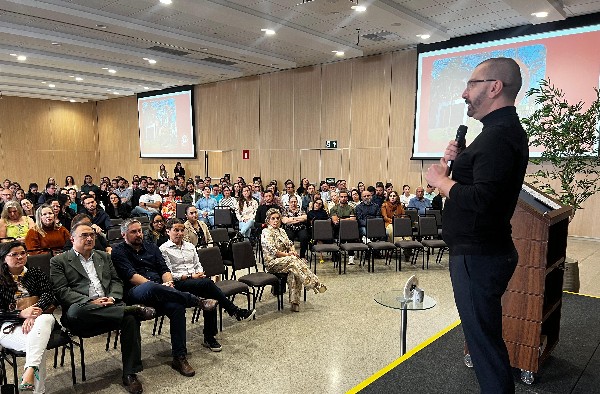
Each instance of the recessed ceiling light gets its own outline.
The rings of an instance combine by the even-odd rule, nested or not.
[[[55,86],[55,84],[50,84],[48,85],[50,88],[54,88]]]
[[[262,29],[260,30],[266,34],[264,35],[274,35],[276,34],[274,30],[270,29],[268,29],[264,28],[266,29]]]
[[[108,72],[112,74],[116,73],[116,70],[114,69],[108,69]]]
[[[73,99],[68,100],[72,103],[75,103],[77,101]]]
[[[146,90],[147,90],[151,89],[147,86],[142,87]]]
[[[19,55],[18,57],[17,55],[17,60],[19,61],[23,61],[27,60],[27,57],[23,55]]]
[[[351,10],[352,9],[357,12],[365,12],[367,8],[365,7],[367,6],[353,5],[355,6],[351,6]]]
[[[339,57],[343,57],[345,54],[345,52],[343,51],[334,50],[331,52],[335,54],[335,56]]]
[[[537,17],[538,18],[545,18],[547,17],[549,13],[544,11],[540,12],[535,12],[530,15]]]
[[[108,67],[103,67],[102,70],[108,70]]]
[[[160,3],[167,5],[172,4],[172,0],[160,0]]]
[[[101,29],[105,29],[108,27],[105,25],[101,24],[97,24],[96,27]]]
[[[17,56],[17,54],[11,53],[10,56],[15,57]]]
[[[157,61],[153,59],[148,59],[149,64],[156,64]]]
[[[120,93],[116,91],[113,91],[112,94],[115,95],[119,95]]]
[[[79,77],[76,77],[75,80],[78,81],[83,81],[83,78]]]
[[[426,40],[430,38],[432,36],[429,34],[418,34],[417,37],[422,38],[420,39]]]
[[[45,81],[40,82],[43,84],[44,84],[48,83]]]
[[[61,43],[56,42],[52,42],[51,45],[56,46],[61,46]]]

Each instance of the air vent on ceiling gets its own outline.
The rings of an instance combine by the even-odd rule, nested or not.
[[[381,32],[366,34],[362,35],[361,37],[365,38],[370,40],[377,41],[391,40],[400,38],[400,36],[395,33],[390,32],[386,31],[381,31]]]
[[[236,64],[235,62],[230,61],[213,57],[208,57],[201,60],[205,61],[215,63],[217,64],[230,66]]]
[[[154,46],[147,49],[149,49],[155,51],[169,54],[177,56],[184,56],[189,54],[189,52],[187,52],[171,48],[164,47],[158,46]]]

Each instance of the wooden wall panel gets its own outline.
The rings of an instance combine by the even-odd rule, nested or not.
[[[259,149],[259,144],[260,120],[259,116],[260,94],[260,81],[259,77],[250,77],[241,79],[235,81],[236,87],[236,94],[233,109],[236,115],[236,120],[237,136],[235,141],[225,141],[225,146],[229,145],[238,149]]]
[[[299,69],[293,71],[294,81],[294,149],[311,148],[322,148],[320,131],[321,115],[321,66],[313,66]]]
[[[36,99],[9,97],[4,97],[0,102],[0,172],[0,177],[17,181],[26,189],[29,183],[36,182],[43,189],[49,176],[54,177],[59,185],[63,185],[65,176],[71,175],[80,183],[87,172],[94,173],[97,163],[97,133],[95,113],[95,103],[70,103]]]
[[[218,134],[216,131],[221,129],[221,124],[220,119],[221,113],[217,110],[222,108],[222,103],[223,97],[219,95],[221,89],[218,83],[196,86],[195,106],[197,111],[195,111],[196,117],[195,121],[196,129],[196,139],[199,149],[204,150],[218,150]]]
[[[360,181],[364,182],[366,186],[371,185],[375,185],[376,181],[384,181],[384,179],[381,175],[387,165],[387,148],[364,148],[362,149],[352,149],[349,153],[349,162],[350,170],[347,179],[348,186],[352,187]]]
[[[386,180],[394,185],[395,190],[401,193],[402,189],[402,185],[407,184],[411,186],[411,190],[413,193],[417,186],[422,184],[422,171],[421,161],[417,161],[409,160],[411,153],[411,147],[394,148],[390,147],[388,150],[388,170]]]
[[[262,114],[264,114],[268,129],[263,133],[261,131],[260,138],[261,149],[293,149],[294,115],[294,103],[293,99],[294,95],[293,76],[293,72],[280,72],[278,73],[270,74],[268,80],[268,99],[269,107],[264,109],[261,115],[261,124],[263,119]],[[268,79],[261,77],[261,83]],[[262,109],[262,99],[261,101],[261,111]]]
[[[341,179],[347,176],[347,172],[343,172],[342,169],[343,164],[342,159],[342,150],[338,149],[334,150],[325,149],[321,151],[321,180],[325,180],[325,178],[332,177],[337,179]]]
[[[320,174],[321,162],[321,151],[316,149],[304,149],[299,151],[299,175],[298,179],[294,179],[294,183],[299,183],[300,179],[304,178],[304,177],[308,178],[311,183],[315,184],[318,189],[319,182],[322,178]]]
[[[320,147],[325,147],[325,140],[338,140],[338,148],[348,148],[350,141],[351,117],[352,63],[348,61],[322,65],[322,83],[321,128],[321,136]]]
[[[284,181],[289,178],[294,180],[298,178],[297,171],[295,168],[298,160],[298,151],[292,150],[271,150],[261,152],[260,159],[261,176],[264,183],[275,178],[278,182],[279,188],[281,190]]]
[[[416,78],[417,56],[416,51],[400,51],[392,54],[391,106],[390,113],[390,124],[389,147],[412,147],[413,140],[415,112],[416,86]]]
[[[352,121],[351,128],[351,140],[350,147],[354,149],[378,147],[388,147],[390,105],[391,69],[391,54],[354,59],[352,63],[352,92],[351,117]]]

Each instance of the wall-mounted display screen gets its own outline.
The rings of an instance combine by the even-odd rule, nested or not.
[[[196,153],[195,146],[195,138],[193,118],[193,92],[190,86],[159,91],[138,94],[138,111],[140,146],[140,157],[145,158],[194,158]]]
[[[588,103],[595,98],[594,86],[598,86],[600,70],[600,59],[597,48],[600,41],[600,25],[594,25],[529,35],[429,51],[425,48],[419,48],[415,131],[413,147],[413,159],[437,159],[442,156],[448,141],[455,138],[457,127],[462,124],[468,125],[467,144],[481,132],[482,127],[480,122],[467,116],[467,108],[461,96],[465,88],[466,83],[477,64],[491,57],[510,57],[517,61],[521,68],[523,86],[517,98],[516,106],[519,117],[526,117],[535,110],[534,97],[526,97],[526,92],[533,87],[537,87],[541,80],[549,78],[552,84],[564,90],[566,99],[573,103],[583,100]],[[531,149],[530,157],[539,157],[542,152]]]

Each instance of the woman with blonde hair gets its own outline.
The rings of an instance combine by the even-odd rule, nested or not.
[[[15,201],[10,201],[5,204],[1,214],[0,225],[0,238],[14,238],[20,241],[24,240],[26,235],[30,228],[33,228],[35,224],[33,220],[24,214],[23,210],[19,202]]]
[[[36,223],[27,233],[25,237],[25,244],[28,251],[43,249],[62,250],[65,244],[70,238],[70,233],[65,227],[55,222],[55,215],[52,206],[47,204],[42,204],[36,211]]]
[[[261,245],[262,245],[266,269],[270,273],[288,273],[287,281],[289,288],[289,295],[292,312],[299,312],[299,305],[301,292],[303,286],[307,289],[311,289],[316,293],[322,293],[327,290],[326,286],[320,282],[319,278],[311,271],[304,259],[301,259],[295,249],[294,244],[288,237],[286,233],[281,227],[281,214],[278,208],[270,208],[266,214],[266,219],[267,227],[261,232]]]

